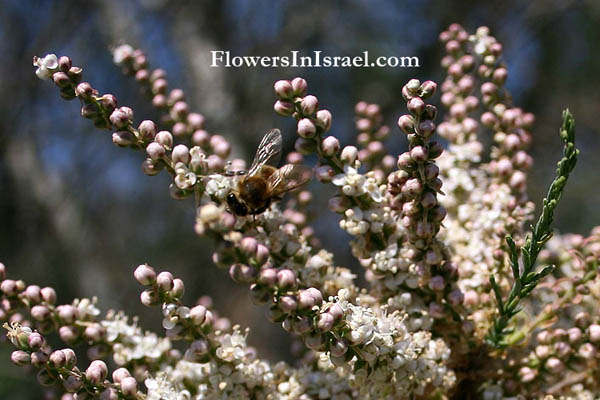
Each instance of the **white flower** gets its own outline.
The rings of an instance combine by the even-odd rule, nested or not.
[[[382,190],[380,186],[379,186],[374,178],[367,178],[364,183],[362,188],[363,192],[367,193],[375,202],[380,202],[383,200],[383,196],[382,191],[385,191],[385,185]]]
[[[177,187],[181,189],[188,189],[194,186],[197,181],[197,177],[195,173],[191,172],[186,164],[182,162],[178,162],[175,166],[175,171],[176,175],[174,179],[174,182]]]
[[[187,400],[191,399],[191,395],[187,390],[179,391],[175,388],[173,384],[169,381],[166,373],[162,372],[157,374],[157,378],[147,378],[144,382],[147,388],[147,400]]]
[[[232,334],[226,334],[216,339],[222,344],[216,351],[216,354],[220,359],[231,362],[236,361],[241,361],[245,357],[246,351],[246,332],[243,336],[237,326]]]
[[[126,58],[131,57],[131,56],[134,51],[133,47],[127,44],[124,44],[117,47],[113,50],[113,60],[115,64],[120,65],[121,65]]]
[[[79,299],[75,299],[73,302],[73,307],[77,308],[78,314],[81,319],[88,319],[87,317],[91,317],[89,319],[93,319],[99,315],[100,315],[100,310],[95,306],[97,302],[97,297],[93,297],[91,300],[87,298]]]
[[[357,196],[363,193],[363,185],[366,179],[364,175],[358,173],[356,169],[345,164],[344,169],[344,173],[339,174],[334,176],[332,180],[333,184],[337,186],[341,186],[344,194],[348,196]]]
[[[34,66],[38,67],[35,73],[37,77],[43,80],[46,80],[52,77],[52,73],[58,66],[58,57],[54,54],[49,54],[42,58],[34,57],[33,64]]]
[[[232,178],[226,177],[222,175],[218,174],[213,174],[208,177],[209,179],[206,184],[205,191],[208,195],[215,197],[219,199],[224,199],[231,190],[232,182]]]

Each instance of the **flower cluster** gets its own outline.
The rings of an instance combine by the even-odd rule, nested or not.
[[[505,86],[507,71],[500,44],[484,26],[471,35],[455,23],[439,36],[447,53],[441,63],[447,74],[440,88],[443,119],[435,106],[436,82],[411,79],[400,92],[409,112],[397,118],[399,130],[409,143],[406,153],[390,155],[383,141],[395,140],[378,105],[360,101],[355,105],[357,140],[344,146],[331,132],[332,115],[309,90],[306,80],[300,77],[275,82],[275,113],[296,120],[295,151],[286,155],[287,164],[303,165],[311,154],[317,157],[316,179],[335,190],[328,208],[339,216],[339,227],[351,235],[351,253],[363,268],[368,287],[360,288],[351,269],[336,264],[333,253],[322,247],[311,224],[308,204],[318,200],[308,188],[274,197],[256,214],[236,213],[231,199],[249,179],[268,178],[247,173],[244,160],[230,159],[231,145],[224,136],[208,133],[204,115],[191,111],[182,89],[170,89],[163,69],[151,69],[143,52],[125,44],[112,49],[115,63],[136,80],[163,117],[134,123],[133,109],[118,105],[115,95],[98,93],[66,56],[34,58],[38,78],[52,80],[65,100],[80,99],[82,116],[99,128],[111,130],[113,144],[143,152],[142,171],[149,176],[165,171],[171,176],[170,193],[176,200],[193,195],[196,209],[195,233],[214,239],[213,264],[228,271],[232,280],[248,287],[253,302],[268,307],[268,318],[293,336],[300,360],[297,366],[265,360],[247,342],[249,331],[218,315],[209,298],[201,297],[194,306],[183,303],[184,280],[143,263],[134,270],[134,277],[144,288],[139,299],[143,305],[160,307],[164,334],[143,331],[136,319],[112,310],[102,316],[93,297],[58,306],[56,291],[7,278],[5,265],[0,264],[0,321],[5,323],[8,339],[16,348],[11,357],[14,364],[38,369],[38,380],[66,400],[87,398],[152,400],[223,399],[331,399],[522,398],[592,398],[600,393],[597,376],[600,342],[599,286],[600,232],[596,227],[588,238],[563,234],[550,239],[553,213],[577,158],[573,117],[566,111],[560,135],[566,147],[537,224],[528,235],[523,225],[534,213],[526,194],[533,116],[514,106]],[[78,367],[75,348],[84,348],[91,362],[85,370]],[[56,334],[66,347],[53,351],[45,337]],[[484,134],[494,139],[487,155]],[[537,268],[536,260],[556,267]],[[444,150],[436,133],[449,143]]]

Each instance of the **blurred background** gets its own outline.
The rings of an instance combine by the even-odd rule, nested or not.
[[[600,3],[594,0],[397,2],[392,0],[319,2],[227,0],[221,1],[149,0],[127,1],[42,1],[2,0],[0,10],[0,89],[0,215],[0,260],[6,264],[10,277],[57,289],[61,304],[78,297],[98,296],[101,309],[116,308],[142,317],[143,327],[160,331],[160,312],[143,308],[137,300],[141,287],[133,280],[132,271],[140,262],[168,269],[186,282],[186,302],[192,304],[199,295],[211,295],[219,312],[251,330],[249,340],[264,358],[290,360],[289,341],[279,326],[265,322],[264,309],[250,305],[247,287],[233,284],[225,271],[216,269],[210,260],[212,243],[193,234],[194,210],[192,201],[174,201],[169,197],[167,174],[149,178],[141,173],[141,154],[113,146],[109,132],[95,130],[90,122],[79,117],[79,101],[64,102],[53,84],[36,78],[31,63],[33,55],[70,55],[74,64],[84,68],[84,78],[102,93],[114,93],[121,104],[133,107],[136,121],[159,117],[132,78],[124,77],[113,63],[109,48],[124,41],[145,51],[151,66],[166,69],[171,88],[184,88],[192,110],[205,114],[208,130],[226,137],[234,144],[234,155],[250,160],[264,131],[277,126],[284,132],[286,152],[292,149],[295,135],[292,121],[274,114],[272,82],[301,75],[308,80],[309,89],[334,116],[332,132],[346,145],[354,141],[353,106],[359,100],[379,103],[395,134],[388,142],[394,152],[401,152],[406,144],[394,122],[405,110],[399,89],[411,78],[443,80],[439,61],[443,52],[436,36],[454,21],[472,31],[485,24],[503,44],[514,103],[537,116],[532,152],[535,162],[529,185],[530,196],[538,205],[551,179],[562,148],[557,133],[563,108],[569,107],[577,119],[577,140],[582,156],[556,215],[558,231],[585,234],[600,221],[599,135],[597,118],[600,112]],[[357,55],[367,50],[373,55],[419,56],[421,68],[321,69],[279,68],[210,68],[210,50],[229,50],[234,55],[280,55],[296,49],[302,52],[321,50],[328,55]],[[348,239],[337,227],[337,216],[326,211],[327,191],[319,190],[313,205],[317,231],[324,244],[336,254],[338,264],[360,269],[349,256]],[[0,342],[0,398],[39,399],[44,397],[34,378],[9,362],[11,346]]]

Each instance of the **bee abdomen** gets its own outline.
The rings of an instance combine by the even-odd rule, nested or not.
[[[267,189],[268,189],[266,180],[258,177],[248,177],[248,178],[240,182],[240,186],[239,190],[240,196],[243,200],[254,208],[260,207],[267,197]]]

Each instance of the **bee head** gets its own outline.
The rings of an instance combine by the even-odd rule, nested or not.
[[[230,212],[231,212],[236,215],[243,216],[249,215],[248,214],[248,208],[238,200],[234,193],[229,193],[226,198],[226,201],[228,205]]]

